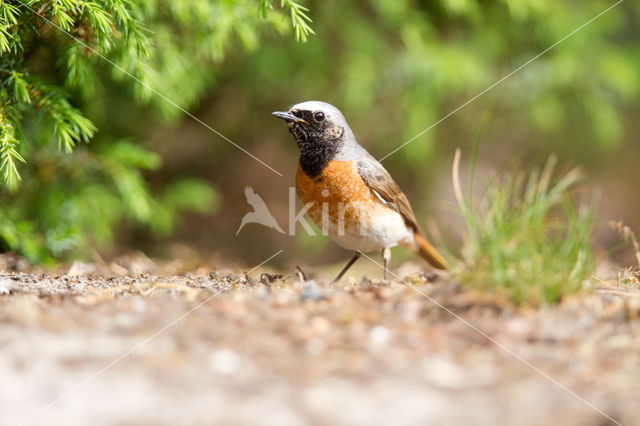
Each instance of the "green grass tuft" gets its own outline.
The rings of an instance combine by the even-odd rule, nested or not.
[[[551,158],[542,170],[534,170],[528,174],[522,172],[504,173],[496,177],[487,187],[481,199],[474,202],[464,197],[459,178],[460,151],[454,158],[453,177],[455,195],[466,224],[466,237],[463,245],[462,260],[453,270],[462,282],[475,288],[504,295],[519,305],[530,304],[534,305],[551,304],[559,301],[563,296],[579,291],[583,283],[592,275],[594,264],[590,243],[593,227],[594,203],[574,205],[568,192],[581,178],[580,171],[574,169],[554,180],[555,159]]]

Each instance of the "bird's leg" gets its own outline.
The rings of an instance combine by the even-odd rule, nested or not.
[[[389,263],[390,263],[391,255],[391,249],[387,247],[382,250],[382,254],[384,267],[384,280],[386,281],[388,277]]]
[[[296,265],[296,267],[295,267],[299,273],[301,280],[303,283],[307,281],[307,277],[305,273],[302,269],[302,268]]]
[[[338,275],[332,282],[332,284],[340,280],[342,277],[353,264],[361,257],[361,253],[357,250],[354,255],[345,266]]]

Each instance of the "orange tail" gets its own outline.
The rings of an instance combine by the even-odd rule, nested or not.
[[[415,233],[414,236],[417,247],[416,252],[419,255],[425,260],[432,266],[437,269],[446,270],[447,266],[446,262],[437,250],[419,233]]]

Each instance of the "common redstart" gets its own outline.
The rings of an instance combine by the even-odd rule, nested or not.
[[[381,249],[384,262],[384,276],[386,280],[391,254],[390,248],[397,245],[409,248],[437,269],[446,269],[446,261],[426,239],[420,229],[408,199],[384,167],[359,144],[340,110],[328,103],[317,101],[309,101],[293,105],[288,111],[271,113],[276,117],[286,121],[300,151],[300,157],[296,177],[297,195],[308,208],[307,215],[327,232],[330,238],[343,247],[356,252],[333,282],[338,281],[363,253]]]

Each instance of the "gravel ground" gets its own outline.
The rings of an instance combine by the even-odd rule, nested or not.
[[[98,274],[92,265],[76,264],[67,275],[0,272],[0,424],[85,425],[181,424],[286,425],[405,425],[474,424],[563,425],[614,424],[606,415],[625,425],[640,424],[640,295],[637,290],[597,291],[572,298],[553,308],[517,309],[503,301],[463,289],[443,276],[409,275],[406,283],[344,280],[339,286],[303,281],[295,275],[273,275],[259,269],[247,275],[205,271],[177,276]]]

